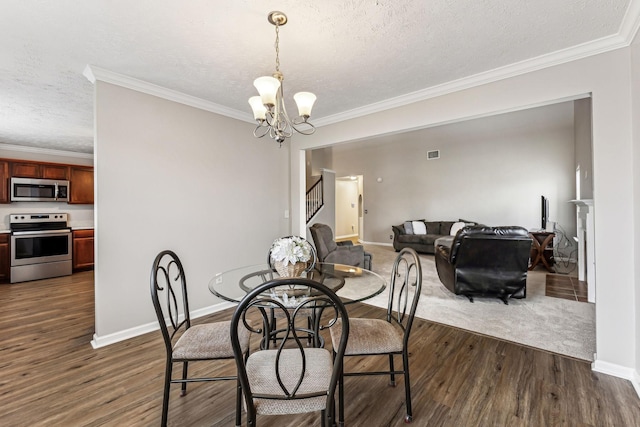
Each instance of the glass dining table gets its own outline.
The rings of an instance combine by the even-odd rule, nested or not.
[[[313,269],[300,275],[302,277],[322,283],[337,294],[345,304],[363,301],[382,293],[386,288],[387,284],[385,279],[373,271],[347,265],[324,263],[316,263]],[[216,274],[210,281],[208,287],[213,294],[226,301],[237,303],[249,292],[266,281],[280,278],[279,273],[266,263],[240,267]]]
[[[380,294],[385,290],[387,285],[386,280],[376,273],[362,268],[339,264],[316,263],[313,269],[303,273],[301,277],[321,283],[333,290],[345,305],[366,300]],[[278,272],[266,263],[240,267],[216,274],[209,282],[209,290],[216,296],[229,302],[238,303],[251,291],[260,285],[268,281],[280,278]],[[296,286],[290,287],[284,286],[277,297],[286,305],[290,303],[295,306],[296,301],[314,296],[309,294],[309,288],[304,286]],[[279,331],[275,326],[275,319],[271,319],[265,326],[261,348],[269,348],[271,342]],[[317,341],[315,345],[324,346],[324,340],[316,333]],[[312,319],[317,320],[319,316],[311,315]],[[318,313],[322,313],[321,307]]]

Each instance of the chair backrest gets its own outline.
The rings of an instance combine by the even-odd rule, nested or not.
[[[232,318],[230,327],[231,341],[238,370],[238,376],[246,401],[248,415],[254,414],[253,398],[290,401],[294,399],[305,399],[313,397],[327,396],[327,404],[333,401],[349,331],[349,324],[347,311],[340,299],[334,292],[320,283],[305,278],[285,278],[268,281],[251,291],[238,305]],[[255,395],[247,374],[247,368],[238,337],[238,329],[243,327],[264,337],[263,329],[256,327],[256,321],[262,321],[262,328],[268,328],[271,310],[277,311],[276,317],[287,320],[284,329],[284,338],[280,342],[277,349],[258,351],[263,352],[272,352],[274,365],[261,367],[275,373],[278,382],[277,393]],[[336,356],[334,360],[328,389],[311,394],[300,388],[308,368],[306,366],[309,351],[328,351],[321,348],[311,349],[306,346],[307,334],[318,334],[329,327],[341,327],[342,337],[338,347],[334,349]],[[316,324],[310,328],[307,321],[310,309],[315,311]],[[301,363],[291,363],[293,353],[295,359]]]
[[[392,322],[396,322],[404,331],[404,344],[407,345],[419,299],[421,294],[422,280],[422,269],[420,260],[416,250],[409,248],[403,248],[397,256],[393,265],[390,282],[389,297],[387,316],[387,321]]]
[[[287,236],[283,238],[293,238],[298,239],[307,245],[310,251],[311,256],[308,262],[306,268],[302,271],[307,272],[312,270],[315,266],[318,258],[316,250],[313,245],[310,244],[305,238],[298,236]],[[267,262],[270,268],[274,271],[276,271],[274,260],[272,258],[272,252],[274,248],[273,243],[268,252],[267,257]],[[273,242],[275,243],[278,239]]]
[[[153,303],[168,354],[172,352],[172,341],[178,332],[190,328],[190,317],[185,273],[181,262],[175,253],[169,250],[164,250],[156,256],[151,270],[150,285],[151,298]]]
[[[327,224],[317,223],[309,227],[310,232],[317,251],[318,256],[321,262],[327,257],[327,255],[337,249],[337,244],[334,239],[332,230]]]
[[[457,266],[464,266],[491,269],[527,269],[531,246],[531,240],[526,229],[518,226],[485,227],[478,226],[476,227],[465,227],[458,232],[453,241],[449,261]]]

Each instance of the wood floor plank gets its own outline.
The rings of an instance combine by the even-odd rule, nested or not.
[[[0,286],[0,406],[2,426],[159,426],[164,372],[164,350],[161,337],[158,331],[98,349],[91,348],[94,317],[93,272],[84,272],[67,277]],[[414,421],[415,426],[637,426],[640,419],[640,400],[628,381],[591,371],[588,363],[416,318],[410,350]],[[404,380],[398,376],[396,387],[389,387],[387,377],[347,377],[346,382],[346,426],[404,426]],[[233,426],[235,414],[235,381],[190,384],[186,397],[179,397],[179,387],[172,387],[168,423],[173,426]],[[258,417],[259,426],[320,426],[317,413],[283,417]],[[195,363],[190,367],[192,374],[235,374],[235,363],[228,361],[221,364]],[[346,359],[348,369],[380,369],[387,365],[386,358],[353,358]],[[384,310],[364,304],[349,305],[350,316],[385,318]],[[231,310],[195,320],[201,322],[230,319]]]

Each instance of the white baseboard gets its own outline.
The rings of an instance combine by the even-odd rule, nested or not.
[[[335,240],[348,239],[350,239],[354,237],[358,237],[358,236],[357,232],[356,234],[343,235],[337,236],[336,235]]]
[[[362,241],[359,243],[371,245],[384,246],[391,247],[394,245],[391,243],[382,243],[376,242]]]
[[[576,260],[572,258],[562,257],[554,257],[556,260],[564,262],[572,263],[574,264],[578,262]]]
[[[592,370],[596,372],[602,373],[624,379],[629,380],[633,386],[639,398],[640,398],[640,375],[633,368],[629,368],[607,362],[596,360],[592,364]]]
[[[95,349],[103,347],[154,331],[160,329],[157,320],[149,323],[103,336],[93,335],[93,339],[91,342],[92,347]],[[235,306],[232,302],[224,302],[215,305],[196,310],[191,313],[191,318],[194,319],[218,312]]]

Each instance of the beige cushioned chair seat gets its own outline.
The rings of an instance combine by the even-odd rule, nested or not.
[[[306,359],[306,373],[297,394],[299,395],[321,391],[325,393],[322,396],[302,399],[280,400],[254,398],[256,413],[268,415],[296,414],[324,410],[326,405],[326,391],[329,387],[333,366],[331,353],[327,349],[315,348],[304,348]],[[284,394],[276,378],[275,365],[277,350],[265,350],[252,353],[249,357],[246,365],[248,378],[251,385],[251,391],[254,395],[259,394],[267,394],[283,396]],[[299,379],[302,362],[300,349],[284,349],[281,354],[280,365],[280,373],[282,381],[289,392],[293,390]]]
[[[384,320],[377,319],[357,318],[350,318],[349,323],[350,330],[345,355],[373,354],[377,354],[393,352],[402,352],[403,348],[403,331],[399,328]],[[332,342],[335,347],[340,340],[341,334],[340,324],[341,319],[338,320],[335,327],[330,328]]]
[[[230,321],[223,321],[214,323],[194,325],[187,329],[174,345],[173,354],[173,359],[203,359],[226,358],[233,358],[233,353],[229,337]],[[239,337],[241,345],[244,351],[248,349],[250,333],[245,327],[239,328]]]

